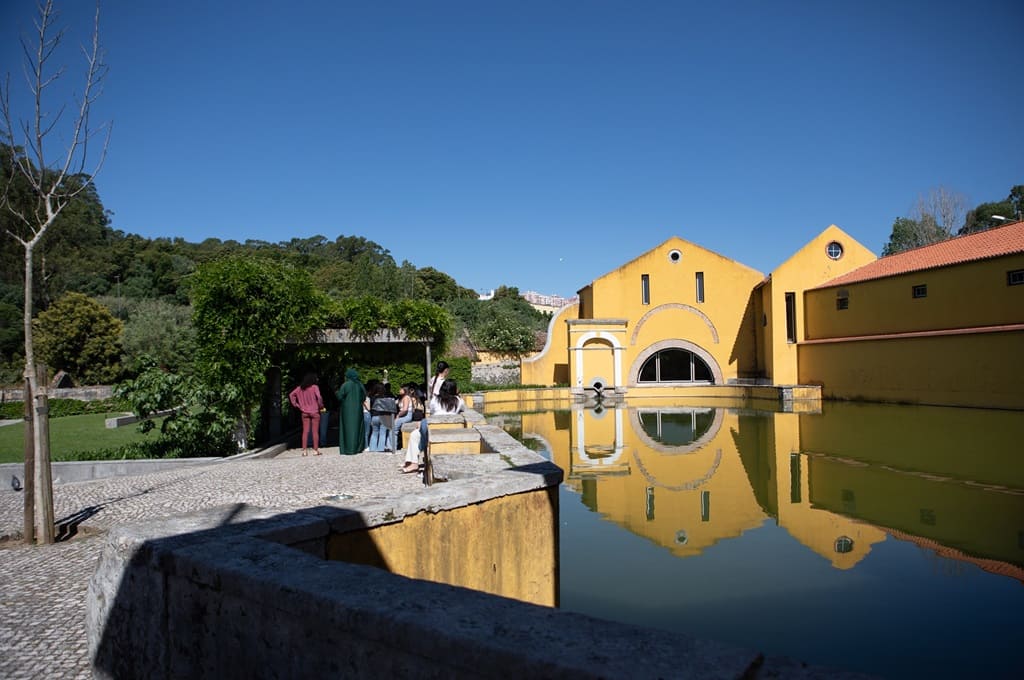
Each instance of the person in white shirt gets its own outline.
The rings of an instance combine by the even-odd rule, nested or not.
[[[446,379],[442,382],[431,411],[431,415],[463,413],[465,407],[465,402],[459,394],[456,380]],[[402,473],[411,473],[419,471],[419,459],[421,454],[425,452],[429,439],[429,431],[426,418],[420,422],[420,428],[410,434],[408,445],[405,457],[405,463],[401,469]]]
[[[447,362],[442,360],[437,363],[436,373],[431,380],[428,387],[428,403],[427,407],[429,412],[433,413],[435,409],[435,402],[440,392],[441,388],[449,373],[450,368]]]

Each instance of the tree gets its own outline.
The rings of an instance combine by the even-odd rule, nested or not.
[[[211,405],[234,417],[239,425],[237,439],[240,447],[246,448],[251,427],[251,413],[259,403],[267,372],[271,366],[275,355],[288,339],[305,337],[311,329],[321,326],[325,318],[328,305],[327,297],[315,288],[308,273],[283,263],[249,256],[231,256],[201,265],[190,279],[194,326],[196,331],[198,374],[219,400]]]
[[[139,431],[146,433],[155,427],[154,416],[165,414],[160,427],[161,434],[173,438],[173,449],[188,456],[230,455],[232,446],[232,421],[222,413],[207,406],[216,398],[214,393],[194,376],[173,373],[162,368],[149,356],[141,360],[140,376],[117,386],[116,394],[130,403],[133,412],[140,420]]]
[[[129,303],[123,335],[123,361],[125,368],[133,373],[138,373],[145,368],[145,358],[151,358],[160,368],[179,374],[191,374],[193,370],[195,347],[195,333],[191,319],[192,311],[190,307],[161,300],[139,300]],[[116,303],[116,298],[104,298],[109,304]]]
[[[85,49],[86,69],[80,97],[75,103],[75,115],[64,124],[62,120],[63,106],[58,107],[55,113],[48,108],[51,88],[64,74],[64,67],[54,67],[52,62],[61,46],[64,31],[56,28],[57,13],[51,0],[40,4],[36,32],[31,42],[24,36],[21,41],[26,58],[26,72],[33,104],[28,118],[16,118],[11,106],[10,73],[0,89],[1,140],[12,149],[9,173],[25,181],[32,193],[28,208],[16,207],[10,200],[11,182],[2,188],[2,200],[17,223],[4,231],[24,248],[24,298],[23,319],[25,354],[25,378],[36,407],[32,409],[35,479],[39,482],[35,502],[36,535],[45,543],[53,540],[52,489],[49,485],[48,453],[43,420],[47,418],[38,384],[32,329],[34,280],[33,255],[45,234],[66,207],[91,185],[105,158],[111,126],[107,125],[94,126],[89,115],[106,71],[99,43],[99,3],[96,9],[91,46]],[[106,130],[99,153],[91,153],[89,141]],[[51,157],[53,133],[65,140],[63,150]]]
[[[894,222],[889,240],[882,249],[882,255],[886,256],[948,239],[949,235],[929,217],[919,221],[904,217],[899,217]]]
[[[925,229],[930,230],[932,234],[938,234],[936,227],[946,236],[942,240],[950,238],[956,229],[962,225],[966,207],[967,200],[965,196],[946,187],[940,186],[931,189],[925,194],[919,195],[913,214],[914,219],[921,224],[926,225]]]
[[[33,325],[39,357],[55,370],[64,370],[82,384],[109,384],[118,378],[121,370],[120,365],[122,324],[107,307],[83,294],[71,292],[65,295],[47,310],[39,314]]]
[[[980,204],[968,212],[963,227],[959,230],[960,235],[986,230],[1003,224],[1008,220],[1018,220],[1024,218],[1024,185],[1017,185],[1012,187],[1006,199],[998,202],[988,202]],[[998,219],[994,216],[998,216],[1005,219]]]

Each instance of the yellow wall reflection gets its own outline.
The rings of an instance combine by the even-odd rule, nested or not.
[[[841,570],[853,567],[888,537],[912,541],[949,558],[968,561],[1024,581],[1024,480],[1019,462],[1019,442],[1024,440],[1024,419],[1011,412],[831,403],[823,415],[753,412],[734,404],[709,406],[637,400],[617,407],[589,409],[576,405],[522,415],[523,435],[543,439],[556,464],[566,470],[566,483],[593,512],[682,556],[690,556],[773,518],[791,536]]]
[[[791,492],[790,453],[798,450],[799,419],[795,414],[746,415],[743,410],[720,407],[655,405],[601,409],[576,408],[522,415],[523,434],[543,439],[553,456],[553,461],[566,471],[566,485],[580,493],[582,502],[603,517],[666,548],[680,557],[695,555],[719,541],[735,537],[773,517],[796,538],[840,568],[850,567],[866,555],[872,544],[885,539],[884,532],[827,511],[812,508],[806,473],[799,480],[799,493]],[[837,538],[852,538],[852,544],[841,542],[837,552]]]

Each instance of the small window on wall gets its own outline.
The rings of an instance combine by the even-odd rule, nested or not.
[[[642,296],[642,304],[646,305],[650,305],[650,278],[648,274],[642,274],[641,278]]]
[[[838,241],[831,241],[826,247],[826,253],[829,258],[833,260],[839,260],[842,256],[844,252],[843,246]]]
[[[1013,286],[1014,285],[1024,285],[1024,269],[1020,269],[1007,272],[1007,285]]]
[[[917,298],[923,298],[927,297],[927,285],[921,284],[923,285],[914,285],[912,288],[912,297],[916,299]]]
[[[699,304],[704,302],[704,272],[696,272],[696,300]]]
[[[796,343],[796,312],[795,293],[786,291],[785,296],[786,324],[787,334],[787,342],[792,343]]]
[[[842,290],[837,293],[836,306],[836,310],[847,310],[849,307],[849,298],[847,290]]]

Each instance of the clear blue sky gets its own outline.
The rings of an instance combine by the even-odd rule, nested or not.
[[[312,236],[363,235],[387,248],[397,261],[436,267],[471,289],[488,289],[502,284],[565,296],[675,234],[767,273],[832,222],[878,253],[898,215],[908,215],[917,196],[940,184],[965,194],[972,205],[1004,198],[1013,184],[1024,183],[1023,3],[1019,0],[807,2],[385,0],[367,1],[104,0],[101,33],[110,72],[95,115],[115,122],[109,156],[96,184],[117,229],[150,237],[282,240]],[[5,0],[0,9],[0,71],[11,71],[19,90],[21,54],[13,37],[30,26],[35,1]],[[62,0],[62,22],[71,25],[68,46],[77,46],[91,27],[91,1]],[[78,70],[77,53],[63,60]]]

